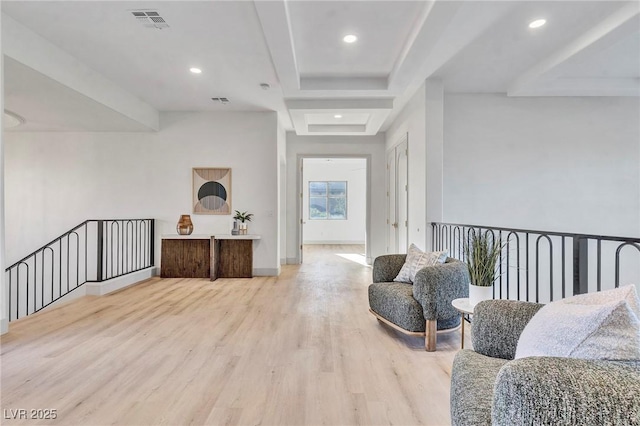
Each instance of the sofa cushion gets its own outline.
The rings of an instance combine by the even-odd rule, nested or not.
[[[448,253],[447,251],[432,252],[424,252],[418,248],[415,244],[411,244],[409,248],[405,262],[400,271],[394,280],[395,282],[414,283],[417,272],[426,267],[444,263],[446,261]]]
[[[369,297],[369,304],[372,310],[382,317],[406,330],[414,332],[425,332],[425,321],[422,308],[418,302],[413,298],[412,285],[408,283],[392,282],[383,282],[371,284],[368,291]]]
[[[508,361],[503,359],[484,356],[471,350],[463,349],[457,353],[454,359],[452,370],[450,400],[452,426],[491,425],[493,394],[494,385],[499,371]]]
[[[608,359],[613,360],[640,359],[640,333],[639,304],[634,285],[611,290],[575,296],[547,304],[536,313],[524,329],[518,342],[515,359],[533,356],[552,356],[588,359]]]

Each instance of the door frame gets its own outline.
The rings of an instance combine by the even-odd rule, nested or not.
[[[371,232],[371,166],[372,158],[371,154],[297,154],[296,165],[296,236],[297,246],[296,250],[299,263],[303,264],[303,252],[302,248],[304,239],[303,234],[303,162],[305,158],[353,159],[364,159],[366,164],[366,181],[365,198],[366,208],[365,241],[365,254],[367,264],[372,264],[373,260],[371,254],[371,244],[370,240]]]
[[[395,243],[391,244],[391,240],[392,233],[391,229],[392,225],[391,218],[393,213],[394,219],[395,217],[397,208],[391,209],[391,194],[393,190],[397,191],[397,171],[395,171],[396,165],[396,151],[397,145],[392,147],[386,152],[385,161],[385,186],[386,192],[385,203],[386,207],[385,244],[385,254],[396,253],[397,237],[393,239]],[[393,177],[394,182],[393,189],[391,183],[391,170],[390,165],[394,167]],[[397,198],[397,194],[394,194],[394,198]]]

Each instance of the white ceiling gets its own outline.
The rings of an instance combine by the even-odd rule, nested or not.
[[[447,92],[497,92],[515,96],[640,96],[640,6],[639,2],[591,1],[293,1],[2,1],[2,39],[5,58],[5,107],[24,117],[28,122],[14,131],[41,130],[118,131],[157,130],[157,114],[163,111],[276,111],[286,128],[300,134],[347,135],[372,134],[385,130],[425,78],[440,77]],[[143,27],[130,12],[137,9],[156,10],[170,27],[160,30]],[[534,31],[526,25],[538,17],[547,18],[547,25]],[[356,34],[360,39],[352,45],[341,42],[345,34]],[[212,97],[228,97],[231,103],[224,105],[211,101]],[[189,67],[202,67],[202,75],[190,74]],[[271,90],[262,90],[259,83],[269,83]]]
[[[392,70],[397,57],[406,42],[416,18],[425,7],[425,2],[409,1],[379,1],[375,2],[355,1],[346,2],[294,1],[288,3],[289,17],[299,71],[302,77],[351,76],[387,78]],[[358,43],[349,44],[342,41],[343,36],[348,34],[359,36]]]
[[[493,28],[476,38],[433,75],[442,78],[449,91],[462,92],[507,92],[512,82],[543,59],[549,57],[561,46],[565,46],[582,35],[620,7],[619,2],[527,2],[520,4],[499,20]],[[537,29],[528,28],[527,23],[539,17],[546,17],[547,23],[544,27]],[[624,59],[624,54],[614,58],[615,62],[607,66],[615,68]],[[600,64],[604,62],[604,58],[594,57],[593,62]],[[640,54],[636,52],[627,56],[638,58]],[[638,67],[635,74],[640,77]],[[628,54],[634,51],[626,50]]]

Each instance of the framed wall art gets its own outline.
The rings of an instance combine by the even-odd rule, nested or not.
[[[193,168],[193,214],[208,214],[231,215],[231,168]]]

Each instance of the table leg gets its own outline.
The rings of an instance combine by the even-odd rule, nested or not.
[[[464,340],[465,332],[464,330],[465,326],[465,322],[464,313],[462,313],[461,316],[461,335],[461,349],[464,349]]]
[[[220,241],[213,236],[210,241],[210,280],[215,281],[219,276],[219,270],[218,272],[219,267],[220,249]]]

